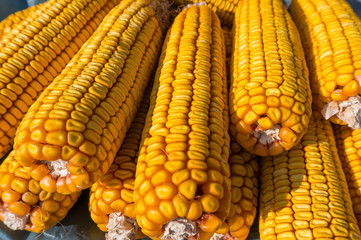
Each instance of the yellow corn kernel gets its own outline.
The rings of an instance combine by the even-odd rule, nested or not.
[[[299,239],[320,238],[360,238],[361,234],[357,224],[346,180],[352,185],[351,172],[343,172],[341,164],[347,165],[346,159],[339,158],[336,147],[336,138],[339,144],[343,144],[343,139],[347,138],[352,141],[351,131],[339,131],[339,135],[335,138],[331,124],[323,118],[320,112],[314,111],[309,123],[308,130],[299,143],[290,150],[279,155],[260,159],[261,178],[260,200],[260,221],[259,226],[261,239]]]
[[[246,0],[240,2],[236,8],[233,32],[234,44],[231,63],[229,103],[230,109],[230,131],[233,136],[247,151],[263,156],[276,155],[295,146],[306,131],[311,111],[312,98],[308,78],[308,70],[304,56],[301,40],[295,25],[283,4],[282,0]],[[306,116],[305,121],[295,121],[295,114],[300,119]],[[287,132],[283,131],[283,136],[279,132],[287,126]],[[354,89],[352,84],[349,89]],[[281,34],[285,31],[289,34]]]

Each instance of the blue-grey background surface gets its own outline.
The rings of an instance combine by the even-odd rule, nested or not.
[[[41,234],[32,233],[25,231],[13,231],[9,229],[0,221],[0,240],[32,240],[34,239],[41,240],[101,240],[105,239],[104,233],[100,231],[91,219],[88,209],[89,189],[82,192],[81,197],[70,211],[66,218],[59,224]],[[0,0],[0,20],[2,20],[12,13],[24,9],[29,5],[33,5],[37,3],[44,2],[44,0]],[[259,240],[258,225],[258,219],[256,219],[247,240]],[[348,0],[354,9],[361,18],[361,0]],[[292,1],[290,0],[283,0],[288,4]]]

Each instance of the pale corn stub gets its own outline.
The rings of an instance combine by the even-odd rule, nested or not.
[[[334,125],[335,134],[337,145],[338,152],[341,160],[343,170],[345,173],[346,178],[351,198],[355,215],[358,222],[359,228],[361,225],[361,198],[360,194],[361,184],[361,153],[360,148],[361,130],[355,130],[344,125]]]
[[[175,4],[182,6],[186,6],[187,4],[196,3],[206,3],[206,5],[212,9],[212,11],[216,12],[221,22],[222,26],[232,26],[233,22],[235,9],[237,5],[242,0],[174,0]]]
[[[51,170],[51,176],[48,180],[48,187],[55,188],[57,192],[67,194],[87,188],[105,174],[111,165],[140,104],[144,91],[157,62],[162,40],[162,31],[156,10],[158,1],[144,0],[133,1],[125,0],[112,9],[86,44],[70,62],[65,69],[43,93],[30,109],[18,129],[14,147],[16,160],[22,165],[26,166],[36,163],[46,164]]]
[[[234,36],[233,50],[231,64],[231,80],[229,96],[230,112],[230,131],[235,138],[246,150],[261,156],[276,155],[290,149],[299,142],[306,131],[311,113],[312,98],[309,84],[308,71],[299,35],[295,25],[281,0],[243,0],[237,6],[233,28]]]
[[[225,48],[223,34],[217,15],[202,3],[188,6],[176,17],[163,46],[164,59],[160,61],[154,83],[150,106],[142,136],[134,186],[135,214],[137,222],[144,234],[153,238],[179,240],[195,238],[209,239],[222,224],[229,214],[231,197],[230,171],[228,166],[229,148],[227,90],[227,84],[225,64]]]
[[[139,109],[128,131],[120,148],[117,153],[113,163],[106,174],[92,185],[90,192],[89,209],[92,219],[102,231],[107,232],[106,237],[107,240],[125,239],[129,240],[143,238],[144,236],[138,226],[135,219],[135,214],[133,194],[137,157],[141,139],[141,135],[144,127],[145,121],[149,106],[151,87],[151,82],[145,93]]]
[[[0,219],[5,225],[13,230],[25,230],[40,233],[45,231],[59,222],[64,218],[80,196],[80,192],[73,193],[69,195],[66,195],[55,192],[50,192],[43,190],[41,186],[43,183],[42,179],[49,175],[49,171],[45,165],[39,165],[35,164],[29,167],[22,167],[14,158],[14,152],[13,150],[0,166]]]
[[[5,38],[0,41],[0,84],[0,158],[9,151],[14,140],[16,129],[28,111],[31,105],[45,89],[64,68],[70,60],[93,33],[105,16],[115,4],[116,0],[51,0],[45,3],[34,14],[35,19],[26,19],[24,23],[20,24],[13,29]]]
[[[337,151],[334,133],[330,122],[324,119],[320,112],[314,111],[306,133],[300,142],[290,150],[279,155],[260,158],[260,209],[259,220],[260,238],[266,240],[326,239],[339,239],[346,240],[361,239],[360,231],[354,214],[351,200],[346,180]]]
[[[231,209],[228,217],[222,226],[213,236],[210,240],[245,240],[248,236],[250,232],[250,229],[253,223],[257,212],[258,198],[258,177],[259,173],[258,160],[256,155],[246,152],[235,140],[231,138],[230,151],[230,156],[229,160],[231,175]]]
[[[361,91],[361,21],[346,0],[293,0],[290,7],[291,13],[299,29],[310,71],[310,80],[315,104],[321,109],[325,119],[330,119],[333,123],[347,125],[354,129],[361,129],[361,99],[360,95]]]

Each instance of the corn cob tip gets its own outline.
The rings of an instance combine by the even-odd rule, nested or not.
[[[207,6],[207,2],[203,1],[202,2],[198,2],[192,3],[186,5],[185,8],[189,8],[193,6],[198,6],[199,7],[205,5],[203,6]]]
[[[254,136],[259,140],[257,141],[263,145],[270,145],[275,142],[277,142],[280,140],[281,140],[279,136],[280,126],[281,125],[277,124],[271,129],[263,130],[260,125],[256,124],[253,131],[250,134]]]
[[[122,239],[135,240],[137,237],[138,224],[137,224],[135,219],[134,218],[130,218],[124,215],[123,213],[119,212],[114,212],[109,215],[109,218],[107,226],[108,231],[106,234],[106,240],[113,240]]]
[[[164,227],[164,233],[162,237],[162,239],[182,240],[186,238],[190,239],[195,237],[198,234],[196,222],[183,218],[178,218],[168,222]]]
[[[345,123],[351,128],[356,129],[360,129],[361,127],[361,97],[359,96],[354,96],[356,97],[351,97],[346,100],[342,101],[332,101],[328,103],[325,104],[322,110],[322,113],[325,119],[327,120],[334,116],[335,116],[339,119]]]
[[[3,212],[4,224],[9,228],[15,231],[16,230],[24,230],[27,222],[28,222],[30,215],[31,214],[28,214],[24,216],[19,216],[15,214],[8,210],[3,210]]]
[[[41,160],[40,159],[39,164],[45,164],[48,168],[50,172],[51,177],[55,178],[55,179],[59,177],[65,177],[70,173],[67,168],[67,162],[61,159],[57,159],[59,160],[51,161]]]
[[[222,234],[214,233],[210,240],[225,240],[226,238],[226,234]]]
[[[156,13],[155,16],[157,19],[159,23],[162,30],[164,31],[168,29],[170,24],[170,15],[171,15],[169,10],[171,5],[169,1],[156,0],[152,0],[150,4],[150,6],[154,9]]]

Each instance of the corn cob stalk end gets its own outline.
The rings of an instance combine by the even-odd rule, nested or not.
[[[361,97],[359,96],[353,96],[355,97],[350,97],[346,100],[342,101],[332,101],[328,103],[325,104],[322,110],[323,115],[326,120],[331,119],[331,121],[338,123],[337,119],[342,121],[345,124],[354,129],[360,129],[361,127]],[[361,75],[360,77],[360,86],[361,84]],[[337,91],[339,90],[334,90]]]
[[[108,231],[106,234],[106,240],[127,239],[135,239],[137,238],[138,224],[137,224],[135,219],[127,217],[122,213],[118,212],[114,212],[109,215],[109,218],[107,226]]]
[[[167,239],[178,240],[182,240],[185,238],[192,238],[196,237],[198,233],[197,230],[197,226],[195,222],[184,218],[178,218],[176,219],[171,221],[164,226],[164,238]]]

